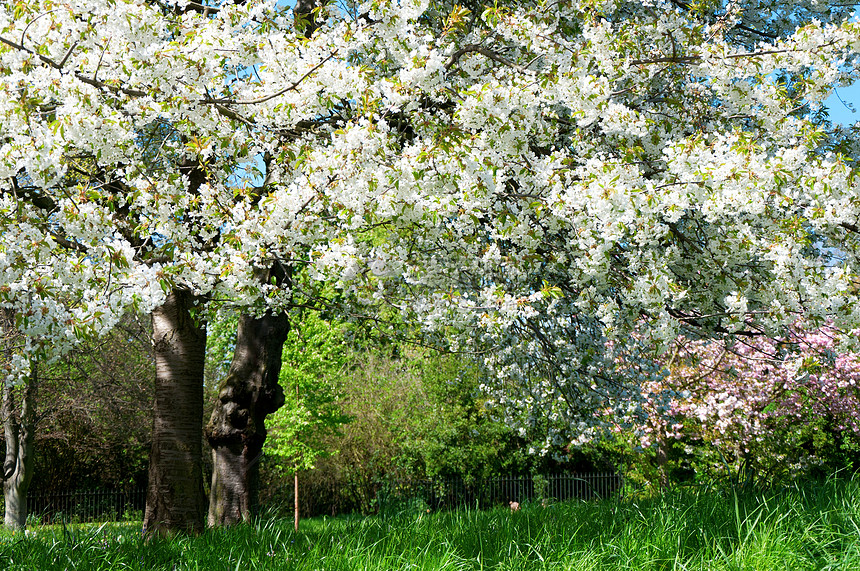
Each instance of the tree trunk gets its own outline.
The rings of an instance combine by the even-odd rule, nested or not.
[[[294,527],[296,532],[298,532],[299,528],[300,513],[299,494],[299,482],[298,469],[296,469],[296,473],[294,475]]]
[[[203,488],[202,446],[201,431],[203,416],[203,379],[206,338],[205,327],[196,322],[191,314],[196,298],[188,290],[174,289],[163,304],[152,312],[153,342],[156,366],[154,416],[144,531],[148,535],[162,535],[176,532],[197,533],[203,531],[206,509],[206,499]]]
[[[218,398],[211,418],[206,428],[206,435],[212,450],[213,470],[208,519],[209,526],[222,526],[251,521],[258,511],[258,492],[259,464],[266,435],[265,417],[284,405],[284,394],[278,382],[283,347],[289,331],[289,318],[285,313],[275,314],[268,312],[260,317],[242,315],[239,320],[236,345],[228,376],[220,383]]]
[[[5,510],[4,522],[7,527],[17,529],[25,527],[28,514],[27,503],[27,494],[34,467],[34,444],[36,419],[35,410],[35,403],[37,384],[37,366],[33,364],[32,371],[23,388],[23,396],[21,400],[20,414],[16,415],[14,400],[15,388],[4,382],[2,409],[5,439],[6,453],[3,467]]]

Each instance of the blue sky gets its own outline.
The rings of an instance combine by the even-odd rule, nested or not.
[[[833,122],[848,125],[860,120],[860,81],[851,86],[839,88],[825,101],[830,117]],[[860,9],[856,9],[852,18],[860,21]]]
[[[860,83],[856,83],[851,86],[838,88],[825,102],[831,118],[834,123],[840,123],[848,125],[860,120]],[[853,109],[849,109],[850,105]]]

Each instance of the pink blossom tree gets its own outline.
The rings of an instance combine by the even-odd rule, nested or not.
[[[762,481],[809,472],[817,467],[835,468],[829,462],[846,449],[855,449],[860,439],[860,354],[836,351],[836,332],[825,326],[817,329],[792,329],[783,339],[757,338],[752,340],[716,341],[691,340],[681,337],[665,355],[666,377],[643,384],[643,395],[651,414],[641,427],[638,443],[654,449],[661,476],[665,481],[665,466],[674,441],[683,451],[681,463],[693,465],[701,477],[727,476]]]

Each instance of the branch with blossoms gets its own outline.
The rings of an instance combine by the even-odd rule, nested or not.
[[[647,447],[656,446],[666,454],[675,440],[687,451],[680,456],[707,477],[732,476],[724,470],[753,469],[762,481],[801,474],[818,467],[824,471],[838,468],[830,463],[842,453],[839,447],[842,440],[860,441],[860,355],[852,353],[835,354],[837,334],[828,325],[814,330],[792,329],[785,339],[757,338],[753,341],[737,342],[679,339],[664,362],[668,373],[664,378],[643,386],[643,393],[652,407],[647,425],[641,427],[640,445]],[[673,395],[668,411],[653,409],[654,395]]]
[[[472,53],[478,53],[492,60],[523,73],[535,73],[528,68],[530,64],[520,65],[512,61],[493,50],[483,45],[477,44],[468,44],[454,51],[445,65],[445,70],[447,71],[457,64],[463,56]]]
[[[300,77],[292,83],[273,93],[252,99],[238,99],[226,97],[215,97],[207,96],[194,102],[198,104],[215,106],[224,116],[241,122],[249,126],[254,126],[254,120],[242,116],[237,112],[228,107],[233,105],[244,106],[258,105],[279,97],[291,91],[297,90],[302,83],[329,61],[337,56],[338,52],[334,50],[327,56],[311,67]],[[91,77],[81,72],[76,71],[73,76],[84,84],[117,94],[121,94],[131,97],[151,97],[152,93],[119,85],[102,80],[98,80],[95,74]],[[57,70],[62,70],[78,43],[73,43],[59,63],[22,45],[0,36],[0,42],[18,50],[37,57],[44,63]]]

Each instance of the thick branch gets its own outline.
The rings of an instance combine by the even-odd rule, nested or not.
[[[847,222],[843,222],[839,224],[842,228],[847,230],[851,232],[860,234],[860,227],[859,227],[855,224]]]
[[[252,105],[266,102],[297,88],[304,80],[338,54],[334,50],[329,56],[314,66],[300,78],[292,84],[273,94],[255,99],[245,100],[239,100],[228,98],[212,98],[208,97],[195,101],[199,104],[216,105],[220,112],[229,111],[223,108],[224,105]],[[80,72],[74,72],[75,78],[86,84],[99,89],[122,94],[132,97],[141,97],[149,95],[147,92],[105,82],[94,77],[89,77]],[[68,59],[75,45],[67,52],[60,63],[46,56],[37,53],[20,44],[0,36],[0,42],[20,51],[36,56],[44,63],[54,69],[61,70]],[[235,114],[230,118],[239,119]]]

